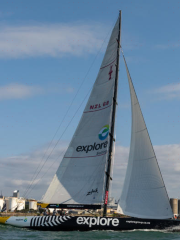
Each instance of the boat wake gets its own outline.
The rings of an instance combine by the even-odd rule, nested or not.
[[[175,227],[171,227],[164,229],[140,229],[126,230],[120,231],[123,232],[156,232],[169,233],[180,232],[180,226],[173,226]]]
[[[166,229],[165,230],[165,231],[170,232],[180,232],[180,226],[172,226],[174,227],[170,227]]]

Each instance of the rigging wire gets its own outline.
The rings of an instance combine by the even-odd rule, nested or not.
[[[96,59],[103,46],[104,43],[107,37],[107,35],[101,46],[92,63],[85,76],[78,89],[78,90],[75,95],[64,116],[53,137],[49,145],[48,146],[48,147],[43,156],[40,163],[35,171],[35,172],[31,180],[31,182],[27,188],[26,189],[23,195],[24,196],[25,196],[29,189],[32,185],[31,183],[34,182],[37,176],[37,173],[39,168],[43,161],[45,156],[49,149],[52,144],[52,143],[60,128],[67,115],[77,96],[88,75],[92,67],[93,66]],[[53,151],[51,151],[50,156],[52,152]],[[56,143],[55,146],[57,145]],[[54,151],[54,148],[53,149]],[[48,157],[49,159],[49,156]]]
[[[88,92],[85,97],[76,111],[74,115],[71,119],[69,123],[64,130],[62,134],[58,140],[55,146],[52,151],[54,150],[54,149],[61,139],[61,138],[64,134],[74,118],[83,104],[89,94],[92,89],[92,87]],[[46,174],[49,170],[51,168],[48,168],[46,172],[44,174],[38,181],[31,189],[28,194],[32,191],[37,184]],[[50,167],[52,167],[52,166],[60,156],[62,156],[63,153],[65,153],[65,151],[61,153],[52,164]],[[45,164],[49,158],[50,155],[49,154],[48,158],[47,158],[39,172],[39,174]]]
[[[31,180],[31,183],[29,184],[24,192],[23,196],[25,197],[28,193],[34,182],[38,176],[45,164],[49,158],[62,137],[72,121],[75,115],[71,118],[70,122],[66,128],[65,129],[63,133],[60,137],[56,143],[54,147],[50,153],[47,157],[42,166],[41,167],[40,166],[41,165],[43,161],[45,156],[49,149],[62,124],[75,100],[79,92],[87,77],[90,71],[93,66],[96,59],[102,49],[103,46],[112,28],[113,27],[111,27],[102,44],[93,61],[85,76],[78,89],[78,90],[75,95],[63,118],[54,135],[46,151],[43,156],[41,161],[36,170]],[[84,99],[81,104],[80,106],[81,106],[85,99]],[[75,114],[76,114],[80,107],[79,107]],[[86,98],[89,93],[88,91],[88,93],[85,98]],[[37,170],[39,169],[39,171]]]
[[[43,156],[40,163],[37,168],[33,176],[31,181],[33,181],[34,177],[35,179],[36,173],[37,173],[39,168],[43,161],[45,156],[49,149],[52,144],[53,141],[58,132],[62,125],[62,124],[66,117],[77,96],[79,92],[87,77],[92,67],[93,66],[96,59],[98,55],[102,48],[103,44],[102,45],[95,57],[92,63],[85,76],[78,89],[78,90],[75,95],[68,108],[62,120],[55,133]],[[105,39],[103,42],[104,44]]]

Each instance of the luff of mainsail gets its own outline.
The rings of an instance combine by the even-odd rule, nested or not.
[[[140,107],[138,100],[130,75],[124,55],[123,56],[127,73],[130,91],[131,98],[132,120],[131,142],[130,149],[128,164],[123,188],[120,201],[120,205],[125,215],[128,215],[134,217],[153,219],[163,219],[172,218],[173,214],[170,205],[169,200],[164,182],[158,165],[156,157],[148,132]]]
[[[75,132],[68,148],[54,177],[41,202],[60,204],[70,204],[75,207],[75,204],[85,204],[90,205],[99,204],[103,204],[105,192],[105,184],[108,154],[110,145],[110,136],[113,107],[116,72],[117,50],[119,44],[117,40],[119,32],[119,18],[118,18],[111,35],[99,72],[88,101],[78,126]]]

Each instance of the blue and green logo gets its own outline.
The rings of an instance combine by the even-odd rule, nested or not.
[[[103,141],[104,140],[106,139],[109,133],[109,125],[107,125],[103,126],[103,127],[100,131],[98,137],[99,135],[99,139]]]
[[[27,222],[27,218],[26,219],[25,217],[24,222]]]

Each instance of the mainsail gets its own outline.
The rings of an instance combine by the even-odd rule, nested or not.
[[[155,219],[163,219],[172,218],[173,214],[169,202],[169,200],[164,182],[159,168],[155,154],[147,129],[140,107],[135,91],[128,69],[125,59],[123,55],[126,67],[129,84],[131,98],[132,118],[132,124],[131,141],[129,157],[128,165],[125,179],[122,193],[120,201],[120,205],[124,213],[124,214],[135,217]]]
[[[43,202],[48,203],[71,204],[91,204],[102,204],[104,199],[105,191],[106,170],[108,166],[107,161],[109,156],[110,136],[111,129],[113,108],[115,100],[114,98],[114,94],[117,65],[118,51],[119,44],[118,39],[119,34],[120,18],[118,18],[111,35],[104,58],[101,65],[98,75],[80,121],[69,146],[55,175],[46,193],[43,198]]]

